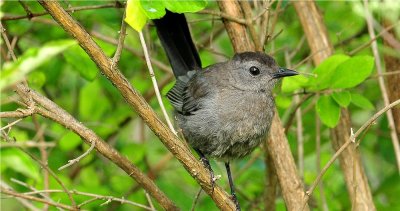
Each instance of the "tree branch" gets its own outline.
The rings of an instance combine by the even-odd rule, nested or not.
[[[86,127],[68,113],[53,102],[31,89],[21,84],[20,83],[17,87],[18,94],[27,95],[42,107],[37,107],[37,113],[56,122],[71,130],[83,138],[86,143],[89,144],[95,143],[95,149],[101,154],[117,165],[131,177],[134,179],[156,199],[164,208],[173,210],[176,209],[176,205],[157,187],[151,179],[150,179],[134,165],[124,156],[120,154],[91,130]]]

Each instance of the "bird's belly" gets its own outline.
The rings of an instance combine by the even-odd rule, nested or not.
[[[192,147],[199,150],[207,156],[227,161],[230,160],[243,157],[249,154],[258,146],[268,133],[273,115],[273,111],[264,110],[255,114],[251,112],[236,110],[230,114],[224,113],[222,118],[221,115],[208,113],[206,109],[201,112],[191,116],[178,116],[178,123],[186,139]]]

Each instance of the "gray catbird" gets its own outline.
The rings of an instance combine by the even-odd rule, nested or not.
[[[175,86],[168,92],[167,96],[174,108],[177,122],[185,138],[198,154],[205,165],[210,171],[213,181],[213,173],[207,157],[215,158],[224,162],[227,172],[233,199],[238,210],[240,209],[235,193],[229,165],[229,161],[248,155],[258,146],[268,133],[273,117],[275,108],[272,90],[277,80],[282,77],[297,75],[295,71],[279,67],[273,58],[261,52],[246,52],[237,54],[230,60],[212,65],[202,69],[199,56],[191,38],[184,14],[178,14],[167,11],[166,15],[160,19],[154,20],[158,35],[170,61],[176,80]]]

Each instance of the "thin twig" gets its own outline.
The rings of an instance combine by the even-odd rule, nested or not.
[[[302,48],[303,44],[304,45],[306,38],[307,37],[303,35],[299,42],[298,43],[295,48],[291,53],[290,51],[289,58],[291,60],[292,60]]]
[[[246,20],[239,18],[234,17],[229,15],[225,13],[220,11],[217,11],[205,9],[200,11],[199,11],[196,13],[203,14],[209,14],[214,16],[218,16],[227,20],[235,22],[241,24],[246,25]]]
[[[191,211],[195,211],[196,206],[199,200],[202,190],[202,188],[200,188],[195,197],[192,204]]]
[[[30,185],[26,183],[21,181],[14,178],[12,178],[9,180],[17,184],[25,187],[31,190],[32,191],[38,191],[37,189]],[[47,192],[43,193],[39,193],[40,196],[41,194],[41,196],[49,201],[54,202],[52,198],[49,197],[49,193]],[[57,208],[60,210],[63,210],[59,208]]]
[[[19,193],[3,188],[2,189],[1,187],[0,192],[8,195],[13,196],[17,198],[21,198],[26,199],[31,201],[35,201],[43,203],[57,207],[68,210],[76,210],[76,209],[70,206],[54,202],[49,201],[44,199]]]
[[[39,211],[42,210],[38,208],[33,205],[30,200],[25,199],[17,197],[16,196],[16,200],[20,202],[21,204],[27,208],[32,211]],[[2,180],[0,180],[0,187],[5,189],[12,190],[13,190],[11,186],[10,186]]]
[[[269,36],[268,34],[269,32],[269,27],[271,11],[270,10],[270,6],[272,2],[269,0],[268,1],[269,6],[266,6],[266,11],[263,15],[263,17],[260,22],[260,27],[261,33],[260,38],[261,36],[261,40],[260,42],[262,43],[263,47],[266,46],[266,42]],[[266,2],[267,1],[263,1],[264,5]]]
[[[77,206],[80,208],[86,205],[95,201],[99,200],[99,199],[95,197],[84,201]]]
[[[59,172],[60,171],[74,164],[79,162],[80,160],[86,156],[93,150],[95,146],[95,142],[93,141],[91,141],[91,145],[89,149],[84,153],[78,157],[72,160],[70,160],[67,162],[69,163],[58,168]]]
[[[255,15],[252,20],[253,22],[259,19],[268,11],[270,6],[272,2],[271,2],[266,6],[264,6],[261,12],[258,13],[260,14]]]
[[[321,170],[321,123],[320,119],[317,114],[315,114],[316,132],[316,166],[317,174],[320,174]],[[326,198],[324,192],[324,188],[322,180],[319,186],[319,193],[323,211],[327,211],[329,210],[327,205]]]
[[[0,112],[0,118],[22,118],[32,115],[31,113],[23,112],[22,112],[19,110],[15,111],[8,111]]]
[[[358,52],[369,46],[374,42],[380,37],[384,34],[388,32],[390,30],[397,26],[400,22],[397,22],[387,27],[375,36],[371,37],[369,41],[368,42],[363,44],[350,52],[347,54],[351,56],[356,54]]]
[[[370,76],[370,78],[374,78],[383,77],[394,75],[400,74],[400,70],[396,70],[394,71],[387,72],[381,73],[380,73]]]
[[[147,192],[147,191],[144,190],[145,196],[149,204],[151,210],[156,210],[153,204],[151,197]]]
[[[25,141],[21,142],[9,143],[8,142],[0,144],[0,148],[9,147],[14,147],[31,148],[38,148],[42,147],[49,148],[55,147],[57,145],[54,143],[40,143],[33,141]]]
[[[307,204],[309,197],[313,192],[316,187],[319,183],[323,176],[329,168],[333,163],[348,146],[352,143],[354,143],[358,136],[367,128],[376,121],[376,119],[390,109],[399,104],[400,104],[400,99],[399,99],[387,106],[382,109],[374,115],[358,129],[356,133],[349,138],[336,152],[333,156],[324,167],[313,183],[310,187],[306,192],[306,197],[303,205]]]
[[[392,111],[390,109],[386,114],[387,116],[390,132],[392,142],[394,149],[395,154],[399,173],[400,175],[400,145],[399,138],[397,135],[395,124]],[[373,19],[371,13],[369,12],[368,5],[368,1],[364,0],[365,17],[367,22],[369,34],[371,39],[376,36],[373,27]],[[371,46],[375,60],[375,62],[378,74],[382,74],[383,73],[382,68],[381,61],[376,40],[374,40]],[[387,90],[384,79],[381,77],[379,77],[378,80],[384,103],[385,106],[388,106],[390,102]]]
[[[122,204],[128,204],[143,208],[147,210],[153,210],[151,208],[138,203],[121,198],[119,198],[112,196],[108,196],[91,193],[83,192],[75,190],[70,190],[69,193],[71,194],[85,196],[92,197],[96,200],[98,200],[113,201],[119,202]],[[31,195],[43,193],[66,193],[62,190],[54,190],[49,189],[51,190],[41,190],[29,192],[25,192],[24,195]],[[94,199],[90,199],[91,202]],[[87,204],[89,203],[84,203]],[[80,207],[82,206],[77,206]]]
[[[293,97],[294,101],[298,106],[295,111],[296,123],[297,148],[298,154],[298,168],[299,174],[301,179],[304,179],[304,142],[303,131],[302,116],[302,112],[301,105],[304,101],[300,97],[299,95],[294,95]],[[291,58],[288,51],[285,51],[285,60],[286,66],[290,67],[291,65]]]
[[[107,8],[124,8],[124,5],[122,5],[118,3],[110,3],[112,4],[96,5],[83,6],[73,7],[67,8],[66,11],[71,12],[81,11],[86,10],[100,9]],[[23,15],[15,16],[7,14],[2,17],[1,20],[2,21],[14,20],[37,17],[40,16],[48,15],[48,14],[47,10],[46,12],[37,13],[33,13],[30,15]]]
[[[18,148],[26,154],[28,155],[35,161],[43,168],[47,171],[49,172],[49,173],[56,181],[61,187],[67,195],[70,201],[71,201],[72,207],[76,207],[76,203],[72,196],[69,192],[65,185],[64,184],[58,176],[50,169],[46,163],[44,163],[39,159],[35,156],[29,152],[22,148]]]
[[[14,121],[1,128],[0,127],[0,131],[4,130],[11,127],[21,121],[23,119],[18,119]]]
[[[270,33],[268,34],[273,34],[275,30],[276,23],[277,23],[280,12],[280,8],[281,8],[282,1],[278,1],[277,5],[275,9],[274,15],[272,21],[271,27],[270,29]],[[274,36],[270,39],[266,39],[265,41],[266,43],[264,44],[266,44],[270,41],[272,40],[280,34],[279,32],[278,34]],[[267,37],[270,38],[270,36]]]
[[[299,107],[296,112],[296,135],[297,139],[298,159],[298,164],[299,174],[302,179],[304,179],[304,139],[303,132],[302,115],[302,111],[301,107]],[[294,98],[294,99],[296,103],[300,103],[301,100],[299,95],[295,95]]]
[[[121,27],[119,33],[120,35],[118,41],[117,48],[111,63],[112,69],[117,65],[120,59],[123,47],[124,47],[124,42],[126,35],[126,27],[127,25],[125,21],[126,12],[125,10],[122,19]]]
[[[247,1],[239,1],[240,4],[245,17],[246,23],[246,25],[250,32],[255,48],[256,51],[262,51],[263,49],[260,42],[260,38],[253,24],[253,20],[251,7],[249,2]]]
[[[295,102],[294,106],[293,106],[289,109],[287,109],[288,114],[284,114],[284,116],[289,116],[286,118],[287,120],[284,126],[285,130],[285,134],[287,134],[290,128],[291,127],[294,120],[295,119],[297,110],[302,106],[304,102],[311,98],[311,97],[315,95],[311,93],[310,94],[306,94],[298,101],[300,102]],[[306,112],[306,108],[303,112],[304,115]],[[300,93],[303,94],[305,93]],[[284,119],[283,117],[282,119]]]
[[[162,90],[167,85],[175,78],[173,74],[168,74],[163,77],[158,84],[159,89]],[[146,101],[150,101],[155,95],[155,90],[153,89],[148,89],[143,95]]]
[[[18,0],[18,1],[24,9],[27,14],[26,17],[27,15],[28,19],[31,19],[32,17],[32,13],[29,8],[24,1]]]
[[[8,38],[6,33],[6,29],[3,26],[1,22],[0,23],[0,31],[3,37],[3,41],[4,40],[7,47],[9,51],[9,53],[14,61],[16,61],[16,57],[13,50],[11,49],[13,49]]]
[[[45,125],[41,126],[40,125],[38,121],[36,116],[34,115],[32,118],[35,128],[37,132],[35,136],[36,137],[38,137],[39,141],[42,145],[39,149],[42,163],[48,165],[48,154],[46,150],[46,147],[42,146],[46,143],[44,136]],[[44,171],[43,173],[43,177],[44,189],[49,189],[49,173],[48,171]],[[47,211],[49,207],[48,206],[46,203],[45,206],[44,205],[43,210]],[[49,198],[49,195],[45,195],[48,196]]]
[[[163,114],[168,126],[175,135],[177,135],[177,133],[172,124],[169,117],[164,105],[162,101],[161,94],[160,94],[158,86],[152,66],[147,48],[144,37],[142,32],[139,32],[139,35],[143,50],[146,60],[147,65],[150,75],[153,85],[153,87],[155,91],[156,97],[158,101]]]

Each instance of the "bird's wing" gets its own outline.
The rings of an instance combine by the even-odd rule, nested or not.
[[[185,81],[187,79],[181,77],[177,79],[176,83],[172,89],[166,94],[171,103],[177,111],[183,115],[192,115],[196,111],[200,109],[203,100],[207,95],[210,90],[211,89],[207,88],[208,84],[204,77],[200,77],[197,75],[193,75],[189,80]]]

